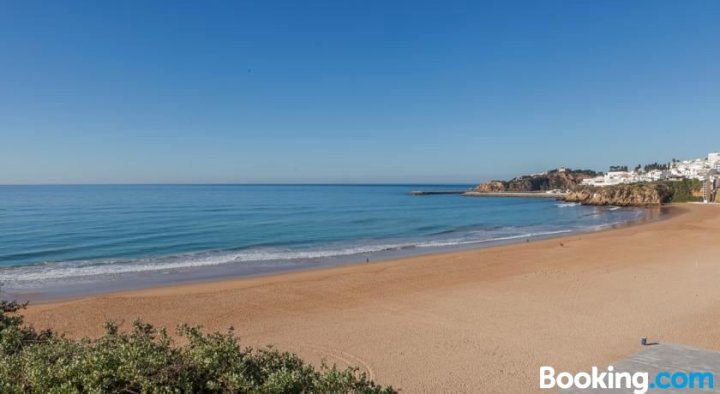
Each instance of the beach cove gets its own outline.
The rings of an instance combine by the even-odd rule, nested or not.
[[[586,232],[651,218],[650,211],[637,208],[594,207],[545,199],[496,197],[472,199],[457,195],[409,196],[410,185],[68,185],[64,186],[0,186],[0,199],[5,207],[0,226],[0,281],[5,296],[35,302],[44,300],[245,276],[255,276],[444,252]],[[429,190],[445,190],[445,185],[423,185]]]
[[[105,320],[129,323],[137,317],[153,324],[172,327],[182,323],[199,324],[211,331],[233,326],[244,344],[254,346],[271,344],[319,364],[322,358],[333,364],[357,366],[380,383],[392,385],[406,392],[538,392],[538,367],[546,364],[569,372],[612,362],[639,350],[639,337],[719,350],[720,280],[720,206],[690,205],[671,206],[668,219],[604,231],[517,244],[253,278],[244,278],[122,292],[33,305],[25,313],[29,322],[40,328],[52,327],[75,337],[100,335]]]

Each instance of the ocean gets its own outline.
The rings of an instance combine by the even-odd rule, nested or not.
[[[543,198],[467,197],[456,195],[410,196],[412,190],[466,190],[472,185],[71,185],[0,186],[0,280],[3,296],[39,299],[246,275],[253,275],[391,258],[542,238],[605,228],[644,218],[648,214],[643,209],[580,206]]]

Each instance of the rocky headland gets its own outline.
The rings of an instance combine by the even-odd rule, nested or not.
[[[508,181],[498,180],[494,180],[478,185],[473,192],[486,193],[509,192],[540,192],[554,190],[570,190],[580,185],[583,179],[595,177],[599,174],[595,171],[589,170],[555,169],[538,174],[518,176]]]
[[[600,187],[580,186],[570,191],[563,196],[562,200],[569,202],[576,202],[587,205],[639,206],[651,206],[664,204],[672,201],[672,190],[664,184],[630,184],[626,185],[619,185]]]
[[[599,187],[582,185],[582,179],[595,177],[599,173],[589,170],[580,170],[562,169],[548,171],[543,173],[516,177],[508,181],[494,180],[478,185],[473,191],[465,194],[475,196],[516,195],[520,193],[533,194],[551,191],[557,191],[549,196],[554,196],[563,201],[580,203],[586,205],[639,206],[655,206],[673,202],[702,201],[702,182],[690,180],[634,183]]]

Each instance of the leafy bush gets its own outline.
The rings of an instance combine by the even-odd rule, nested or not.
[[[159,329],[137,320],[129,332],[122,332],[116,324],[106,323],[104,335],[97,339],[70,340],[51,331],[37,331],[24,323],[20,311],[26,306],[15,302],[1,301],[0,307],[0,393],[282,393],[395,393],[395,389],[380,387],[353,368],[343,370],[323,365],[318,371],[295,355],[270,348],[254,349],[241,347],[233,332],[204,334],[198,327],[182,326],[178,328],[178,335],[185,340],[183,345],[177,345],[165,329]]]
[[[679,181],[674,181],[662,182],[669,187],[672,193],[672,202],[684,202],[703,201],[702,192],[703,182],[695,179],[683,179]]]

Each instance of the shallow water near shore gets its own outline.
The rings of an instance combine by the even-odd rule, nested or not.
[[[95,185],[91,186],[0,186],[0,278],[4,293],[26,299],[43,299],[237,276],[255,275],[478,247],[601,229],[643,219],[649,214],[647,210],[634,208],[590,207],[537,198],[471,198],[455,195],[409,196],[411,190],[465,190],[471,185]]]

